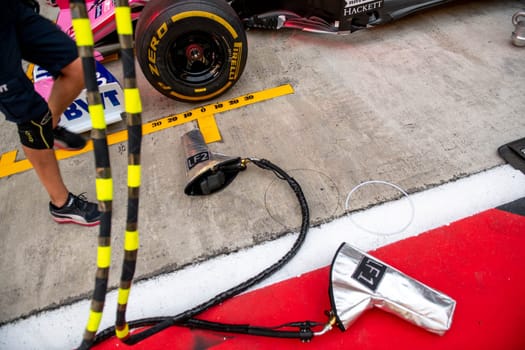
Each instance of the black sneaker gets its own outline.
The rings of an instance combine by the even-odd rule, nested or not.
[[[81,136],[72,132],[61,126],[57,126],[53,131],[54,139],[54,147],[67,150],[79,150],[85,147],[86,143],[85,139]]]
[[[97,204],[87,201],[86,197],[81,193],[78,197],[70,193],[64,207],[58,208],[50,202],[49,205],[50,212],[54,220],[58,223],[74,223],[85,226],[94,226],[99,224],[101,213],[99,212]]]

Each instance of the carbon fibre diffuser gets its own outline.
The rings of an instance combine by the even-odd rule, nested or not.
[[[332,310],[336,317],[337,324],[341,330],[345,330],[365,311],[371,308],[376,307],[396,315],[410,322],[431,332],[442,335],[450,328],[456,302],[446,295],[419,282],[379,260],[355,248],[344,242],[338,250],[332,263],[330,275],[330,297]]]
[[[231,183],[239,172],[245,168],[240,157],[232,157],[210,152],[199,129],[193,129],[182,136],[181,140],[185,154],[187,182],[184,191],[186,195],[207,195],[221,190]]]

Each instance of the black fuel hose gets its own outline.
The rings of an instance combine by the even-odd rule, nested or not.
[[[219,294],[207,301],[193,308],[174,316],[146,318],[128,322],[130,329],[150,327],[138,333],[131,333],[128,338],[121,340],[128,345],[133,345],[172,326],[182,326],[213,329],[220,329],[225,331],[248,334],[294,338],[309,340],[314,336],[307,327],[298,327],[302,329],[298,332],[270,330],[258,327],[226,325],[218,323],[199,320],[193,318],[208,309],[221,303],[228,299],[245,291],[272,275],[280,269],[295,256],[305,240],[309,227],[309,210],[307,201],[298,182],[278,166],[265,159],[248,158],[239,161],[239,167],[244,168],[250,162],[265,170],[270,170],[279,178],[287,182],[295,194],[301,209],[302,220],[299,234],[289,251],[276,262],[261,272],[236,286]],[[94,340],[95,345],[115,335],[115,327],[110,327],[97,334]]]
[[[72,22],[76,35],[76,42],[84,73],[87,99],[92,123],[91,138],[93,143],[96,172],[96,187],[98,206],[101,213],[99,228],[97,256],[97,268],[95,276],[95,285],[92,297],[88,320],[79,349],[89,349],[93,343],[102,317],[107,290],[111,259],[111,233],[113,190],[113,183],[107,138],[107,133],[102,100],[98,85],[96,71],[96,63],[93,53],[94,42],[86,7],[84,0],[70,0],[70,8],[72,16]]]
[[[298,331],[284,330],[273,328],[252,326],[245,324],[228,324],[212,322],[193,318],[182,324],[183,327],[194,328],[226,333],[233,333],[278,338],[299,339],[306,342],[311,340],[314,336],[314,333],[311,328],[323,325],[319,323],[306,321],[302,322],[298,322],[293,324],[285,325],[282,327],[294,327],[299,329]]]

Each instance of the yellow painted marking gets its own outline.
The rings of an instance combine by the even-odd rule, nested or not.
[[[77,46],[94,46],[93,34],[91,29],[91,25],[89,19],[85,18],[80,18],[76,19],[72,19],[72,22],[76,38]]]
[[[125,234],[124,245],[124,249],[127,251],[134,251],[138,250],[139,246],[139,232],[137,231],[126,231]]]
[[[4,177],[31,169],[32,167],[31,163],[26,159],[20,161],[16,161],[17,150],[14,150],[3,154],[0,158],[0,177]]]
[[[97,267],[100,268],[106,268],[110,267],[111,259],[111,247],[109,246],[98,246],[97,251]]]
[[[131,21],[131,10],[127,5],[122,7],[115,7],[115,11],[117,30],[118,34],[125,35],[132,35],[133,31]]]
[[[140,186],[141,180],[141,166],[139,165],[128,165],[128,187],[136,188]]]
[[[118,297],[118,304],[122,305],[126,305],[128,301],[130,292],[130,289],[125,289],[119,288]]]
[[[140,96],[138,88],[127,88],[125,89],[124,90],[124,94],[125,108],[126,112],[134,114],[137,114],[142,112],[142,108]]]
[[[221,141],[221,135],[216,122],[214,115],[210,113],[210,115],[199,117],[197,120],[199,128],[203,136],[205,143],[209,143]]]
[[[102,313],[100,312],[95,312],[91,310],[90,313],[87,326],[86,329],[90,332],[96,332],[98,329],[102,317]]]
[[[218,103],[206,105],[183,113],[172,115],[143,124],[143,133],[147,134],[168,128],[174,126],[183,124],[187,122],[196,120],[200,117],[211,114],[215,114],[224,112],[242,107],[258,102],[293,93],[294,91],[290,84],[281,86],[245,95]]]
[[[171,115],[143,124],[142,129],[144,135],[163,130],[167,128],[179,125],[196,120],[200,118],[225,112],[259,102],[294,93],[292,86],[288,84],[245,95],[218,103],[206,105],[183,113]],[[33,167],[27,159],[16,161],[17,150],[3,153],[0,158],[0,178],[1,178],[29,170]],[[75,151],[55,150],[58,161],[93,151],[93,146],[92,141],[88,140],[87,145],[81,150]],[[113,145],[127,141],[128,137],[127,130],[123,130],[107,136],[108,145]]]
[[[113,191],[113,183],[112,178],[98,178],[95,180],[96,184],[96,188],[97,200],[100,201],[110,201],[114,198],[112,197]]]

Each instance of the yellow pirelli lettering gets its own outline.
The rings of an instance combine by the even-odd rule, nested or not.
[[[107,179],[103,178],[97,178],[95,182],[96,186],[97,199],[100,201],[108,201],[112,200],[113,186],[113,182],[111,178]]]
[[[95,332],[98,330],[102,316],[102,312],[96,312],[91,310],[89,316],[88,323],[86,329],[90,332]]]
[[[237,40],[238,34],[232,26],[225,20],[221,17],[209,12],[201,11],[188,11],[173,16],[171,17],[172,23],[182,19],[189,18],[202,17],[207,18],[216,22],[220,24],[229,31],[233,38]]]
[[[111,247],[109,246],[99,246],[97,250],[97,267],[100,268],[106,268],[110,267],[111,259]]]
[[[128,187],[135,188],[139,187],[141,183],[141,166],[139,165],[128,165]]]
[[[126,305],[128,301],[130,292],[130,289],[125,289],[119,288],[118,297],[118,304],[121,305]]]
[[[116,335],[119,339],[123,339],[127,337],[129,333],[129,327],[127,323],[126,324],[122,330],[119,330],[117,327],[115,330]]]
[[[90,113],[92,125],[94,129],[105,129],[106,125],[103,105],[99,104],[94,104],[96,105],[89,105],[88,108],[89,113]]]
[[[210,94],[200,96],[192,97],[185,95],[179,94],[173,91],[170,91],[170,95],[172,95],[176,97],[190,101],[199,101],[205,99],[211,99],[211,98],[221,94],[225,91],[232,85],[232,81],[228,81],[222,88]]]
[[[125,251],[134,251],[138,250],[139,246],[139,232],[137,231],[126,231],[125,234],[124,247]]]
[[[91,29],[91,25],[89,19],[85,18],[79,18],[77,19],[73,19],[72,22],[75,34],[76,41],[78,46],[94,46],[93,34]]]
[[[121,7],[116,7],[115,9],[115,13],[117,29],[118,34],[125,35],[132,35],[133,31],[131,21],[131,11],[129,7],[125,6]]]
[[[142,108],[139,91],[137,88],[129,88],[124,90],[125,108],[126,112],[135,114],[140,113],[142,112]]]

